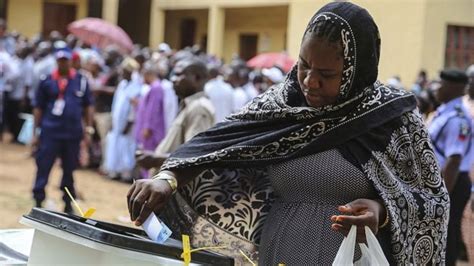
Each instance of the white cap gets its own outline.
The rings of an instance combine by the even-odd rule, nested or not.
[[[59,40],[55,42],[54,43],[53,45],[54,49],[58,50],[61,49],[65,49],[67,47],[67,43],[61,40]]]
[[[398,79],[394,77],[387,79],[387,85],[389,85],[397,89],[401,88],[402,86],[402,85]]]
[[[170,46],[166,43],[160,43],[158,46],[158,51],[161,52],[170,52],[171,50]]]
[[[284,79],[284,75],[282,72],[282,71],[275,67],[273,67],[269,69],[268,68],[264,68],[262,71],[262,74],[266,77],[270,79],[274,84],[279,83],[283,81]]]
[[[88,63],[95,64],[99,65],[100,67],[104,67],[105,63],[103,58],[95,53],[90,53],[88,57],[86,62]]]

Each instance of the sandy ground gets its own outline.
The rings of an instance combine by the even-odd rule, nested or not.
[[[5,139],[0,145],[0,229],[13,228],[20,228],[25,227],[18,222],[22,215],[27,214],[34,205],[31,192],[36,168],[34,160],[29,157],[29,149],[25,146],[10,144]],[[126,194],[130,185],[123,183],[106,179],[95,172],[90,170],[78,170],[74,173],[76,189],[84,199],[77,201],[84,211],[90,207],[95,207],[97,210],[93,218],[110,222],[132,226],[129,219],[126,202]],[[64,207],[62,199],[62,192],[58,189],[62,174],[59,163],[56,163],[50,175],[49,182],[46,190],[47,198],[44,205],[48,208],[57,211],[62,211]]]
[[[34,179],[35,171],[35,164],[33,159],[29,155],[29,150],[27,147],[8,143],[5,139],[0,145],[0,229],[20,228],[25,227],[18,222],[22,215],[27,214],[33,206],[33,201],[31,197],[31,190]],[[129,226],[133,226],[129,219],[126,203],[126,195],[129,185],[124,183],[109,180],[90,170],[77,170],[75,173],[76,188],[83,199],[78,201],[82,209],[86,209],[94,206],[97,210],[93,217],[96,219]],[[63,211],[62,194],[58,188],[61,176],[61,169],[57,163],[52,171],[47,189],[47,201],[46,206],[54,210],[59,211]],[[463,229],[464,240],[468,246],[471,262],[469,263],[461,263],[458,265],[474,265],[474,212],[469,204],[464,214]]]

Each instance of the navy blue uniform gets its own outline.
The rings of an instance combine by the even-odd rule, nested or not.
[[[34,107],[42,110],[42,115],[40,123],[41,132],[39,137],[40,141],[36,155],[37,171],[36,178],[33,190],[33,196],[37,203],[42,202],[45,198],[45,189],[51,169],[56,159],[60,158],[63,171],[63,175],[60,187],[64,192],[64,187],[68,188],[75,198],[75,193],[73,179],[73,172],[78,165],[79,148],[83,133],[82,119],[85,108],[93,104],[92,95],[90,91],[85,77],[71,70],[63,93],[60,92],[60,79],[57,71],[42,80],[37,91],[34,103]],[[55,108],[55,102],[59,99],[64,99],[64,104],[61,115],[52,110]],[[69,203],[69,199],[65,193],[63,198],[66,203]]]

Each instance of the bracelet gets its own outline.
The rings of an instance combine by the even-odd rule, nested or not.
[[[382,225],[379,226],[379,229],[381,229],[385,227],[389,224],[390,220],[388,210],[386,212],[386,216],[385,220]]]
[[[170,186],[172,190],[172,194],[174,194],[177,190],[178,186],[178,182],[176,178],[175,177],[171,175],[166,173],[160,172],[151,179],[156,180],[163,180],[167,181]]]

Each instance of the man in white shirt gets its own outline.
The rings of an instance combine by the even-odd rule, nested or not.
[[[11,55],[14,55],[15,51],[15,40],[7,31],[7,25],[6,21],[2,18],[0,18],[0,49],[5,51]]]
[[[11,82],[11,89],[8,95],[6,110],[6,114],[10,130],[13,136],[12,142],[18,142],[17,138],[21,129],[22,121],[19,116],[20,113],[26,110],[28,103],[28,93],[31,87],[33,80],[33,59],[28,55],[29,51],[29,47],[23,45],[23,46],[17,48],[16,54],[12,59],[10,64],[16,73]]]
[[[104,169],[107,173],[109,178],[114,179],[120,178],[125,181],[130,181],[132,178],[132,171],[135,165],[135,156],[136,143],[134,138],[132,129],[134,120],[134,103],[139,96],[142,88],[142,84],[133,79],[132,76],[135,71],[138,71],[139,65],[135,60],[129,57],[123,60],[121,64],[121,69],[122,79],[118,85],[114,95],[111,112],[112,118],[112,128],[107,136],[106,145]]]
[[[34,96],[42,78],[44,79],[47,75],[53,72],[56,67],[56,60],[52,54],[52,45],[48,42],[41,42],[38,46],[37,50],[39,58],[34,64],[33,69],[33,79],[32,86],[29,93],[30,100],[34,101]]]
[[[9,53],[5,50],[0,50],[0,140],[2,140],[4,126],[9,122],[8,116],[9,106],[9,94],[12,90],[12,85],[18,74],[17,64],[13,60]]]
[[[246,104],[251,100],[248,94],[245,92],[244,87],[247,83],[248,79],[248,71],[244,65],[239,64],[229,65],[225,72],[226,76],[226,81],[234,88],[233,103],[233,112],[237,112]]]
[[[223,121],[225,117],[226,117],[232,113],[234,109],[234,92],[232,88],[228,83],[224,82],[223,77],[219,75],[219,69],[216,65],[209,68],[210,80],[205,84],[204,91],[211,101],[215,109],[215,122],[217,123]]]

